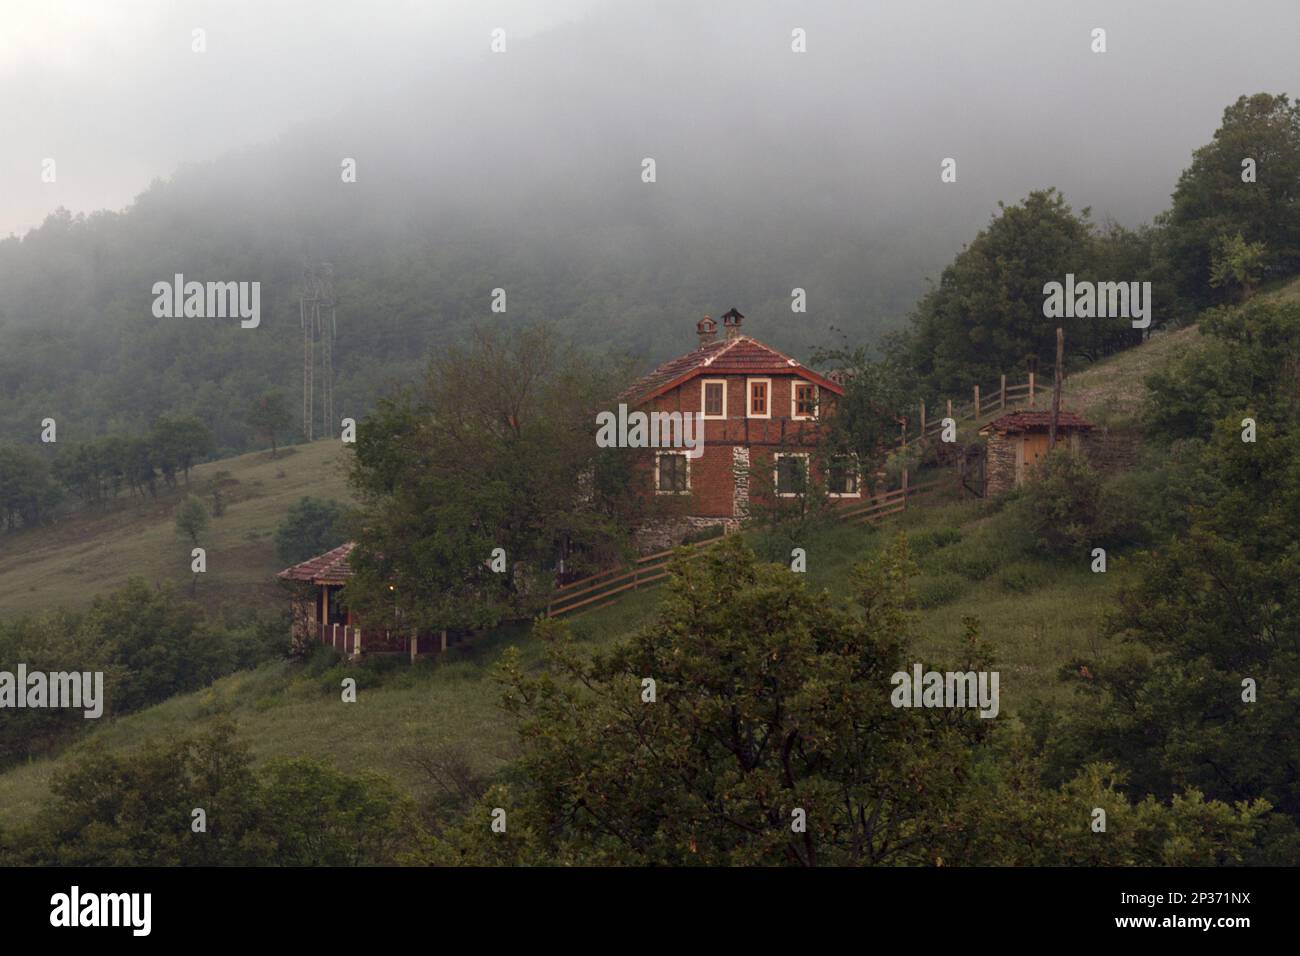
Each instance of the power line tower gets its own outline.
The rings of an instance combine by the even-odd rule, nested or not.
[[[334,427],[332,352],[336,333],[335,302],[333,290],[333,270],[331,264],[323,262],[304,268],[300,301],[300,318],[303,334],[303,435],[308,442],[314,439],[315,381],[315,344],[320,343],[320,384],[322,436],[331,434]]]

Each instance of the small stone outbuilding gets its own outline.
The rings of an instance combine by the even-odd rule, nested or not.
[[[1004,415],[981,428],[979,434],[987,439],[986,464],[986,495],[991,496],[1013,488],[1023,482],[1030,468],[1048,453],[1052,412],[1043,410],[1023,410]],[[1094,426],[1077,414],[1061,409],[1057,422],[1057,443],[1080,453],[1084,437]]]

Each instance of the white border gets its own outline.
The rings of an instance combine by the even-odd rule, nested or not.
[[[855,454],[833,456],[827,466],[827,487],[830,487],[830,477],[831,469],[836,459],[845,458],[850,459],[853,464],[853,471],[857,479],[857,491],[851,493],[827,492],[829,498],[858,498],[862,497],[863,476],[861,471],[860,462]]]
[[[800,492],[783,493],[779,491],[779,461],[785,458],[793,457],[805,459],[805,481],[810,484],[812,479],[810,468],[811,464],[809,453],[788,453],[774,453],[773,458],[773,488],[777,497],[788,498],[800,497]],[[811,487],[806,487],[803,494],[809,493]]]
[[[820,396],[819,386],[800,378],[796,377],[791,380],[791,404],[790,419],[795,420],[815,420],[819,418]],[[814,412],[810,415],[798,415],[797,410],[797,389],[802,386],[811,387],[814,392],[813,400],[814,406]]]
[[[659,495],[688,495],[691,491],[691,459],[685,452],[665,451],[658,451],[655,456],[654,479],[654,494]],[[675,455],[684,459],[686,463],[686,488],[682,491],[673,491],[661,490],[660,483],[660,473],[659,460],[666,455]]]
[[[728,408],[727,401],[728,397],[727,380],[723,378],[701,379],[701,414],[705,420],[726,420]],[[706,390],[708,384],[722,384],[722,415],[709,415],[706,411]]]
[[[745,399],[746,411],[745,418],[768,419],[772,418],[773,394],[772,381],[771,377],[755,377],[746,379]],[[752,414],[752,383],[765,382],[767,389],[766,414]]]

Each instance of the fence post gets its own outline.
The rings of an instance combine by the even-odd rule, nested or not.
[[[901,487],[903,494],[903,507],[906,511],[908,498],[908,470],[905,466],[902,471],[901,480]]]
[[[920,433],[923,439],[925,435],[926,425],[926,407],[924,401],[920,401]]]
[[[1004,410],[1006,402],[1006,375],[1002,373],[1000,381],[1000,391],[999,410]]]
[[[947,414],[948,419],[953,417],[952,400],[948,399],[946,404]]]
[[[1029,374],[1029,405],[1032,407],[1035,403],[1035,373],[1031,371]]]
[[[634,566],[633,571],[633,590],[638,590],[639,567]]]
[[[446,652],[447,648],[447,633],[446,629],[441,629],[441,652]]]
[[[905,417],[903,417],[900,424],[901,430],[901,447],[905,449],[907,446],[907,421]]]
[[[412,628],[410,639],[410,661],[413,665],[416,660],[418,652],[418,631],[416,628]]]
[[[977,422],[980,417],[980,389],[978,385],[974,385],[974,408],[975,418]]]

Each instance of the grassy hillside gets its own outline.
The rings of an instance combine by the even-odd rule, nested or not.
[[[519,647],[527,665],[540,666],[543,652],[521,626],[498,631],[414,667],[398,660],[361,666],[277,663],[222,679],[210,687],[92,729],[80,743],[57,757],[33,762],[0,775],[0,827],[28,818],[45,801],[52,778],[87,748],[133,748],[146,741],[192,731],[220,713],[233,716],[258,761],[284,755],[327,757],[346,770],[373,769],[390,775],[421,797],[431,785],[413,758],[430,748],[456,747],[479,774],[490,774],[511,760],[514,735],[501,708],[490,668],[506,647]],[[997,651],[1004,714],[1013,715],[1035,700],[1070,708],[1074,700],[1056,680],[1061,664],[1073,656],[1105,653],[1100,626],[1117,590],[1133,571],[1119,558],[1105,574],[1093,574],[1084,563],[1064,565],[1038,559],[1002,502],[960,501],[939,496],[875,527],[835,526],[799,543],[808,553],[808,583],[848,600],[853,566],[877,551],[901,530],[907,532],[921,573],[915,581],[920,617],[918,656],[939,664],[958,655],[967,616],[976,617]],[[276,565],[266,531],[301,493],[344,497],[336,444],[319,442],[278,463],[256,454],[204,468],[224,467],[240,478],[239,495],[209,545],[222,577],[211,576],[205,587],[249,596],[263,592]],[[1144,375],[1199,341],[1193,328],[1168,333],[1069,378],[1065,405],[1109,424],[1131,420],[1144,396]],[[105,587],[143,562],[164,577],[171,552],[185,554],[161,508],[148,522],[123,520],[133,552],[112,562],[119,568],[97,566],[96,587]],[[576,637],[591,649],[617,643],[651,617],[660,592],[652,588],[571,621]],[[78,539],[60,528],[64,541],[37,550],[50,570],[64,570],[77,560]],[[343,676],[358,676],[361,689],[356,704],[341,703],[338,685]],[[114,515],[81,518],[86,536],[112,532]],[[12,542],[0,554],[0,573],[9,581]],[[47,595],[57,590],[33,573],[31,584]],[[80,545],[102,555],[121,553],[101,543]],[[1273,295],[1300,295],[1300,280]],[[63,592],[75,597],[76,589],[64,581]]]
[[[136,575],[152,583],[170,581],[190,587],[190,543],[175,532],[172,512],[185,491],[184,486],[147,501],[120,499],[104,509],[81,509],[60,519],[56,525],[0,536],[0,614],[31,612],[54,607],[81,607],[99,593],[112,590]],[[343,447],[338,441],[324,441],[282,449],[276,459],[263,451],[201,465],[192,470],[191,487],[198,494],[215,472],[225,470],[236,482],[225,492],[228,508],[199,540],[207,552],[207,570],[198,583],[196,598],[211,609],[227,604],[270,608],[283,606],[283,596],[272,577],[281,566],[275,555],[273,532],[289,507],[304,495],[347,500],[349,496],[343,472]]]

